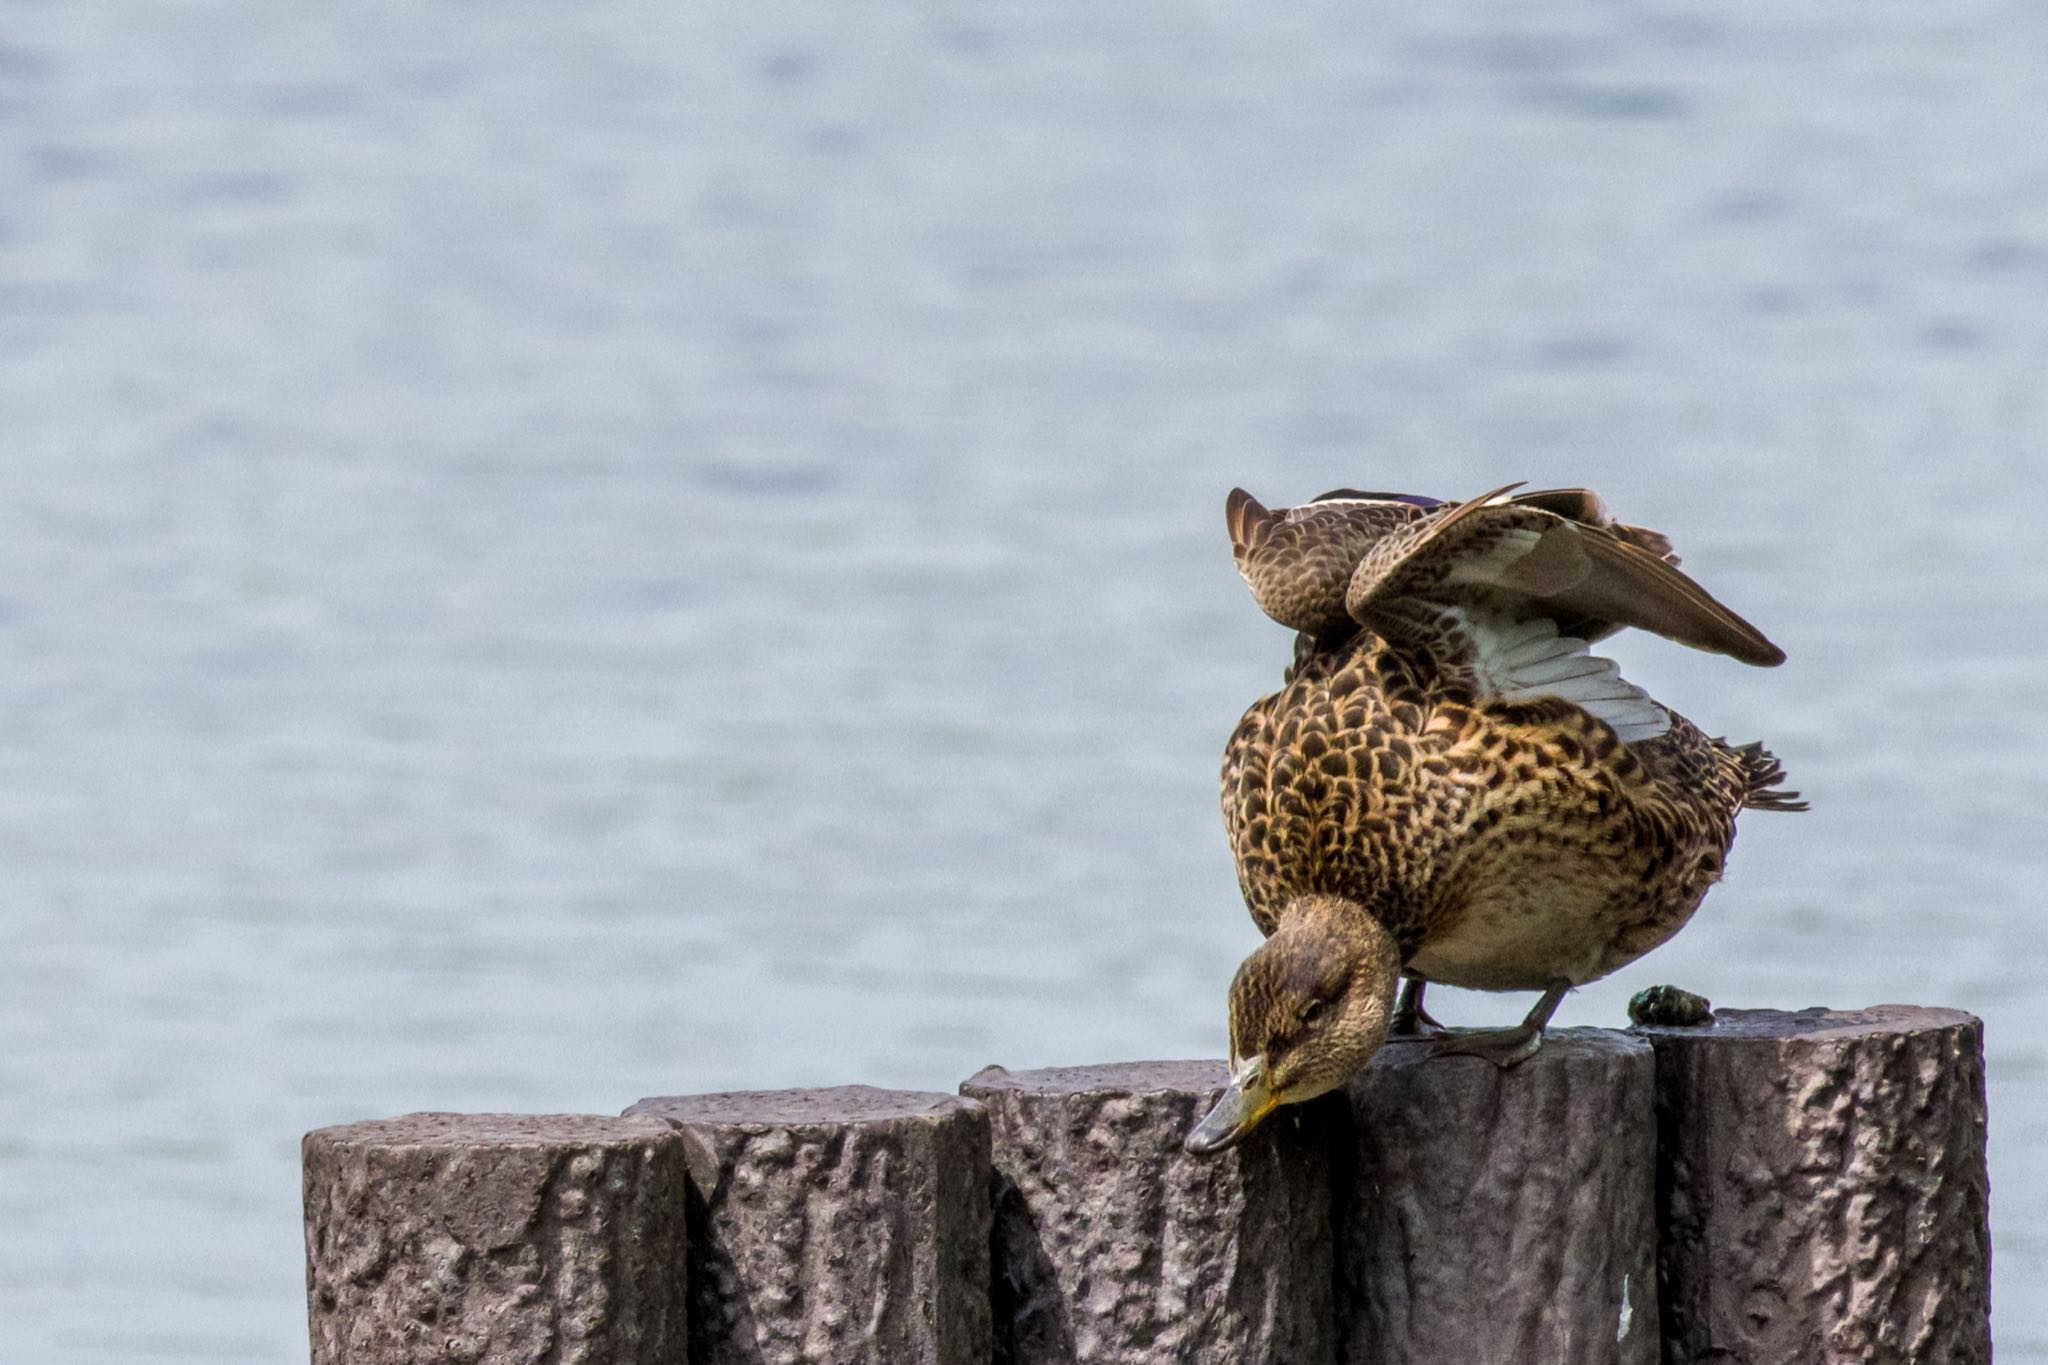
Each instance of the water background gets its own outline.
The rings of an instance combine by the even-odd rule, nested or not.
[[[1595,486],[1625,518],[1667,530],[1696,574],[1791,653],[1771,672],[1629,636],[1614,646],[1631,676],[1714,732],[1769,741],[1815,804],[1808,816],[1746,815],[1728,878],[1677,942],[1565,1004],[1563,1022],[1616,1024],[1631,991],[1668,978],[1735,1006],[1945,1002],[1987,1019],[2000,1360],[2048,1363],[2048,1045],[2042,1042],[2048,749],[2041,524],[2048,445],[2048,11],[2036,5],[1186,4],[354,4],[5,0],[0,41],[0,1359],[34,1365],[305,1358],[296,1142],[308,1127],[423,1108],[613,1111],[648,1093],[857,1080],[946,1090],[978,1067],[1221,1053],[1224,983],[1256,935],[1238,899],[1214,804],[1216,760],[1240,710],[1276,682],[1290,645],[1235,581],[1220,512],[1233,483],[1279,505],[1339,484],[1464,496],[1512,479]],[[1457,1023],[1517,1018],[1529,1000],[1438,991],[1431,1004]]]

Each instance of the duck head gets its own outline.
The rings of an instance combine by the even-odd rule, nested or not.
[[[1220,1100],[1186,1139],[1186,1150],[1200,1156],[1233,1146],[1279,1106],[1306,1101],[1340,1087],[1372,1058],[1385,1041],[1399,986],[1401,961],[1395,940],[1363,906],[1338,896],[1306,896],[1289,904],[1273,934],[1241,964],[1228,993],[1232,1080]]]

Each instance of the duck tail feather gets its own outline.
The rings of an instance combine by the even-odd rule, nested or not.
[[[1805,811],[1810,807],[1798,791],[1782,789],[1781,784],[1788,779],[1781,762],[1758,741],[1732,750],[1745,785],[1742,808],[1781,811]]]
[[[1234,554],[1241,561],[1266,540],[1277,517],[1242,488],[1233,488],[1226,501],[1226,522],[1231,536]]]

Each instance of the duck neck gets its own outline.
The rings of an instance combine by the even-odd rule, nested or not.
[[[1348,955],[1382,956],[1391,954],[1398,959],[1402,956],[1398,942],[1376,910],[1364,901],[1339,895],[1312,893],[1295,897],[1283,907],[1277,919],[1274,934],[1293,933],[1314,933],[1343,944]]]
[[[1390,961],[1397,974],[1403,958],[1399,943],[1380,918],[1366,903],[1338,895],[1312,894],[1297,897],[1284,906],[1272,937],[1315,942],[1324,951],[1352,965],[1378,968]]]

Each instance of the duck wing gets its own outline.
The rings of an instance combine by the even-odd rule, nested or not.
[[[1607,532],[1676,568],[1681,563],[1668,538],[1660,532],[1615,521],[1598,494],[1586,488],[1564,488],[1512,494],[1508,501],[1518,506],[1533,507]],[[1616,633],[1625,623],[1574,612],[1560,606],[1554,612],[1561,634],[1594,642]]]
[[[1519,606],[1519,615],[1577,616],[1650,630],[1677,642],[1762,667],[1782,663],[1785,655],[1759,631],[1697,584],[1655,547],[1662,538],[1634,527],[1630,537],[1613,528],[1562,516],[1535,503],[1504,498],[1516,485],[1508,485],[1387,535],[1372,546],[1355,571],[1347,589],[1347,611],[1357,622],[1378,629],[1384,621],[1399,635],[1401,620],[1413,615],[1406,604],[1435,601],[1449,606],[1471,596]]]
[[[1354,620],[1394,643],[1428,653],[1439,672],[1486,698],[1512,701],[1554,697],[1573,702],[1612,725],[1625,742],[1652,737],[1669,729],[1669,713],[1621,675],[1613,661],[1590,654],[1589,643],[1625,625],[1647,629],[1687,645],[1766,667],[1783,661],[1783,651],[1676,568],[1663,537],[1637,528],[1619,528],[1586,490],[1555,490],[1511,499],[1512,484],[1390,532],[1368,550],[1347,587],[1347,610]]]
[[[1444,500],[1423,495],[1338,488],[1295,507],[1269,509],[1242,488],[1232,490],[1225,504],[1235,563],[1262,609],[1276,621],[1325,641],[1348,635],[1357,625],[1345,608],[1345,594],[1365,554],[1390,533],[1450,507]],[[1676,567],[1679,561],[1666,538],[1658,532],[1614,522],[1602,499],[1589,488],[1560,488],[1516,494],[1509,501],[1610,533]],[[1567,634],[1594,641],[1620,628],[1619,623],[1566,614],[1560,609],[1560,624]]]
[[[1582,524],[1609,531],[1619,538],[1654,555],[1673,567],[1681,563],[1668,538],[1660,532],[1615,521],[1598,495],[1590,489],[1566,488],[1514,494],[1509,501],[1516,505],[1534,507]]]
[[[1439,500],[1411,495],[1371,493],[1348,489],[1334,490],[1298,507],[1268,509],[1242,488],[1232,490],[1225,504],[1235,564],[1262,610],[1282,624],[1322,639],[1349,635],[1358,628],[1345,609],[1345,594],[1356,569],[1372,546],[1393,530],[1417,520],[1443,505]]]

